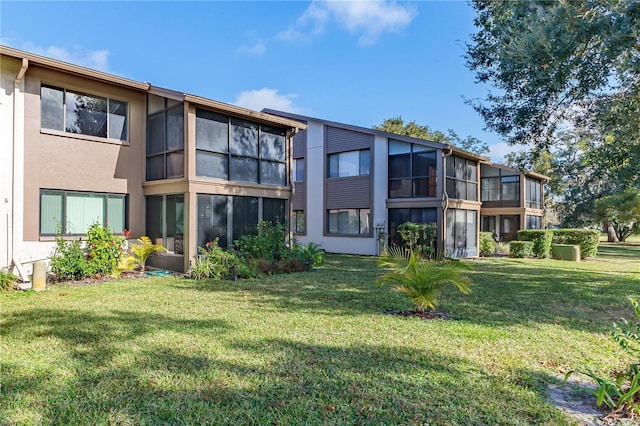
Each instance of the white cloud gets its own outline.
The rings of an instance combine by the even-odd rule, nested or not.
[[[299,95],[295,94],[279,94],[277,89],[263,88],[258,90],[250,90],[241,92],[236,98],[234,102],[235,105],[257,111],[260,111],[265,108],[269,108],[294,113],[299,113],[303,111],[294,104],[294,100]]]
[[[262,41],[256,41],[253,45],[243,46],[237,49],[237,53],[250,55],[257,56],[263,55],[266,51],[266,44]]]
[[[383,32],[399,32],[409,25],[417,14],[416,7],[409,5],[399,5],[394,1],[381,1],[361,0],[339,1],[332,0],[324,1],[314,0],[296,22],[278,35],[279,39],[288,41],[301,40],[307,40],[316,35],[323,33],[328,22],[334,22],[343,29],[358,37],[358,43],[362,45],[369,45],[375,43]]]
[[[2,43],[20,50],[55,59],[77,65],[105,72],[111,72],[108,61],[110,53],[110,50],[93,50],[84,48],[76,45],[70,49],[57,46],[39,46],[31,42],[22,42],[14,43],[12,39],[7,40],[3,39]]]
[[[517,152],[526,151],[525,147],[521,145],[510,145],[505,142],[500,142],[489,146],[489,153],[488,155],[493,162],[502,164],[505,163],[505,159],[506,155],[513,152]]]

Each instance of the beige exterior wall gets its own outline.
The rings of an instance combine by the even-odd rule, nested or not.
[[[145,124],[146,104],[145,93],[39,67],[31,67],[27,73],[25,103],[25,157],[24,208],[24,241],[46,241],[52,238],[39,238],[39,195],[41,189],[67,190],[129,194],[128,222],[133,235],[144,235],[144,202],[142,184],[144,176]],[[42,129],[40,125],[40,84],[46,84],[128,102],[128,140],[124,142],[116,140]]]

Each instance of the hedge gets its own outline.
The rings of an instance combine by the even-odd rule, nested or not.
[[[496,243],[491,232],[480,232],[479,242],[479,246],[480,256],[486,257],[487,256],[491,256],[495,254],[496,248]]]
[[[534,243],[530,241],[510,241],[510,252],[509,257],[516,258],[524,258],[532,256],[533,247]]]
[[[596,257],[599,243],[600,234],[600,230],[574,229],[558,229],[553,231],[553,244],[563,244],[580,245],[581,258],[592,257]]]
[[[518,230],[518,241],[529,241],[533,242],[532,254],[538,258],[548,258],[550,255],[551,246],[553,239],[553,230],[533,229]]]

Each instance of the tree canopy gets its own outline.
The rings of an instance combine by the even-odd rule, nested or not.
[[[596,216],[602,221],[606,223],[610,223],[614,229],[617,237],[620,241],[624,241],[633,233],[637,231],[640,223],[640,191],[633,188],[628,188],[621,192],[596,200]]]
[[[399,116],[385,119],[382,124],[373,126],[374,129],[391,133],[437,142],[448,144],[478,154],[488,153],[489,151],[487,144],[470,135],[465,138],[460,137],[455,131],[449,129],[446,134],[437,130],[433,130],[427,125],[421,125],[413,121],[405,123],[403,119]]]
[[[472,4],[477,13],[474,23],[478,30],[467,47],[467,66],[476,73],[477,81],[493,85],[497,90],[488,94],[484,101],[471,101],[489,128],[501,134],[508,142],[529,144],[541,148],[553,145],[557,128],[569,123],[588,122],[616,140],[617,144],[624,145],[634,158],[640,159],[638,144],[640,134],[640,2],[627,0],[580,0],[570,1],[522,0],[504,1],[473,0]]]

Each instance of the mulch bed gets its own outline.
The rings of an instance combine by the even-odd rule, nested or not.
[[[389,309],[384,311],[384,314],[395,315],[407,317],[416,317],[422,319],[422,320],[437,319],[452,320],[451,316],[448,312],[444,311],[431,310],[431,311],[404,310],[397,310]]]

